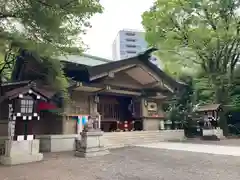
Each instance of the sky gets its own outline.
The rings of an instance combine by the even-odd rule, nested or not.
[[[86,45],[88,45],[89,50],[86,51],[86,53],[91,55],[98,56],[103,58],[112,59],[112,44],[119,30],[126,29],[143,30],[141,23],[142,19],[141,18],[142,13],[150,8],[153,4],[154,0],[100,0],[100,2],[104,8],[104,12],[101,14],[97,14],[93,16],[90,20],[92,28],[88,30],[86,35],[83,36],[83,40]]]

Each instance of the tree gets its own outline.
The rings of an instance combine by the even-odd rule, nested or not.
[[[185,90],[181,93],[181,96],[174,96],[172,100],[170,102],[169,100],[168,106],[166,110],[168,119],[172,121],[173,122],[173,126],[176,122],[181,122],[184,128],[191,126],[191,117],[189,116],[192,112],[193,108],[193,101],[194,96],[193,87],[193,80],[190,76],[182,74],[180,77],[180,80],[186,84]]]
[[[194,78],[194,86],[195,98],[196,104],[212,104],[210,103],[214,102],[214,91],[210,85],[209,87],[209,80],[206,76],[202,75],[200,75]]]
[[[79,53],[83,50],[84,46],[83,42],[81,40],[81,35],[85,33],[86,29],[90,27],[89,18],[96,13],[102,13],[102,6],[100,5],[98,0],[46,0],[17,0],[19,1],[11,0],[0,0],[0,76],[0,81],[8,73],[14,60],[20,49],[26,49],[37,53],[44,59],[39,59],[45,65],[44,58],[49,59],[48,65],[52,71],[47,73],[55,72],[56,77],[53,81],[60,78],[64,81],[63,86],[65,83],[64,76],[59,63],[49,58],[60,54],[73,53]]]
[[[160,58],[165,64],[174,63],[180,64],[184,67],[189,67],[194,69],[199,69],[204,73],[209,85],[214,91],[214,101],[217,103],[226,103],[229,99],[228,91],[230,86],[237,62],[239,61],[240,51],[240,39],[239,35],[240,29],[240,20],[238,10],[240,6],[240,2],[236,0],[226,0],[228,1],[217,0],[156,0],[154,4],[150,10],[143,13],[142,17],[143,19],[142,23],[146,31],[146,39],[151,46],[156,46],[160,49],[159,54]]]
[[[239,111],[240,111],[240,66],[238,65],[235,71],[232,83],[230,94],[230,104],[233,108],[234,110]]]

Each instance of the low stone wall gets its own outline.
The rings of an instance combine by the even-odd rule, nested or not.
[[[126,146],[139,144],[144,143],[149,143],[165,141],[180,141],[184,139],[185,138],[183,130],[164,130],[160,131],[142,131],[120,132],[114,132],[104,133],[103,137],[107,147],[110,148],[122,147]],[[76,147],[76,138],[80,138],[81,137],[76,134],[67,134],[63,135],[39,135],[35,137],[40,140],[40,152],[56,152],[71,151],[75,151]]]
[[[35,138],[40,140],[40,152],[56,152],[71,151],[75,150],[75,144],[76,138],[79,136],[76,134],[66,134],[62,135],[39,135]]]

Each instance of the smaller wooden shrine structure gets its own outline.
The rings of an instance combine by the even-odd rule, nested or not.
[[[216,119],[218,119],[220,115],[219,115],[222,110],[223,110],[221,104],[207,104],[205,105],[200,106],[194,111],[197,113],[202,116],[205,115],[211,116],[215,118]]]
[[[220,114],[223,110],[223,109],[221,104],[206,104],[208,105],[203,105],[198,107],[195,111],[200,117],[199,124],[201,130],[202,128],[202,135],[204,139],[209,140],[219,140],[224,138],[222,129],[220,129],[219,122],[220,118]]]
[[[40,161],[43,159],[43,154],[39,152],[39,140],[35,138],[35,132],[34,128],[38,127],[37,125],[40,119],[40,115],[38,109],[39,103],[48,101],[50,98],[39,89],[37,89],[35,84],[29,81],[17,81],[19,82],[4,83],[0,85],[0,137],[0,164],[7,165],[13,165],[26,163]]]
[[[28,81],[18,81],[20,82],[3,83],[0,87],[0,110],[1,108],[0,115],[1,122],[0,127],[0,136],[9,136],[13,137],[13,140],[30,140],[34,139],[34,135],[33,131],[35,121],[40,120],[40,115],[38,109],[39,103],[48,101],[49,99],[48,95],[44,94],[41,90],[36,88],[35,83]]]

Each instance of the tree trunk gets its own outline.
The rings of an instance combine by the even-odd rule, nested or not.
[[[223,86],[218,84],[219,85],[215,85],[215,102],[218,104],[225,105],[227,103],[228,91],[226,91],[226,90]],[[224,108],[219,114],[220,119],[219,124],[220,127],[223,131],[224,136],[227,136],[228,134],[228,128],[227,117],[226,119]]]

